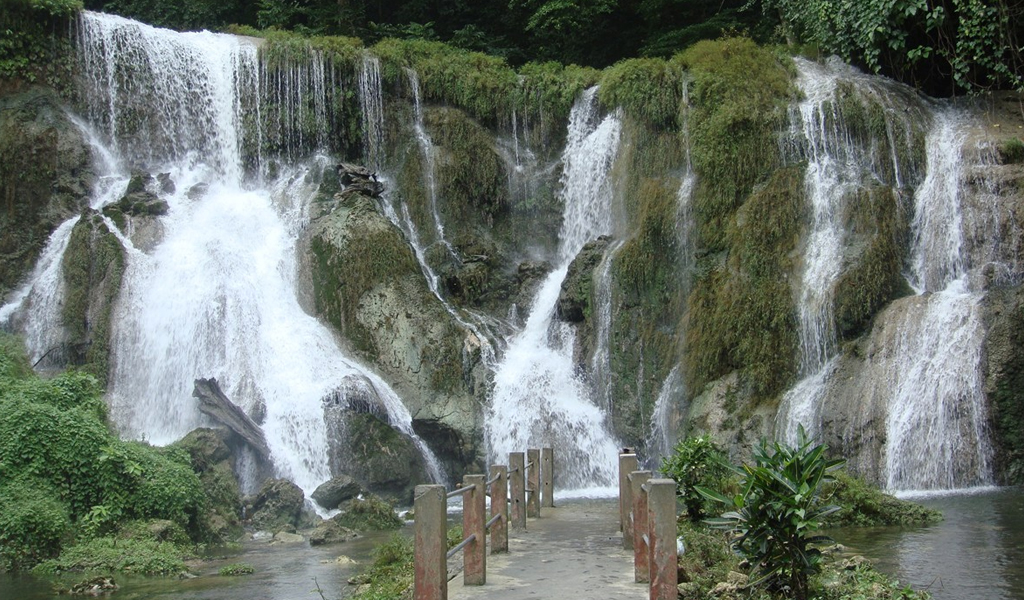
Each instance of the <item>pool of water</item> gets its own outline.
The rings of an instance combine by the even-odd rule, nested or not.
[[[830,531],[832,537],[852,550],[873,559],[877,568],[897,578],[901,583],[930,592],[935,600],[1024,600],[1024,488],[992,488],[966,494],[909,498],[922,504],[942,510],[945,520],[934,525],[912,528],[856,528]]]
[[[113,597],[119,600],[321,600],[321,590],[325,599],[334,600],[351,596],[355,586],[347,585],[348,578],[362,571],[371,561],[372,549],[389,538],[392,533],[371,533],[357,540],[325,547],[311,547],[306,543],[287,545],[247,542],[241,554],[225,558],[207,561],[195,568],[196,579],[114,576],[120,588]],[[22,575],[0,574],[0,600],[47,600],[69,597],[55,595],[52,581]],[[247,576],[228,577],[218,575],[219,569],[226,564],[240,562],[252,564],[256,572]],[[81,575],[68,581],[69,585],[86,578]],[[412,534],[412,527],[404,527],[402,533]],[[340,555],[355,562],[338,561]]]

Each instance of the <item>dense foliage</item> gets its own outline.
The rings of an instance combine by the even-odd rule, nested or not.
[[[671,455],[662,459],[661,472],[677,482],[677,495],[684,501],[690,521],[699,521],[705,516],[709,508],[709,500],[698,492],[698,487],[720,489],[720,481],[729,471],[726,465],[726,458],[722,450],[708,433],[684,438],[675,447]]]
[[[861,0],[855,2],[836,2],[828,0],[752,0],[752,4],[759,3],[767,16],[777,18],[781,32],[792,41],[814,43],[824,52],[837,54],[846,60],[915,84],[939,95],[948,95],[958,90],[986,89],[1024,86],[1024,57],[1021,52],[1021,36],[1024,31],[1024,2],[1013,0]]]
[[[0,518],[0,569],[22,569],[56,555],[74,541],[100,540],[139,520],[160,519],[187,535],[177,536],[185,544],[205,538],[207,500],[198,476],[193,472],[188,454],[182,450],[154,448],[144,443],[118,440],[106,427],[105,408],[95,377],[72,371],[44,381],[32,374],[22,350],[10,337],[4,336],[0,348],[0,505],[5,506]],[[127,558],[131,551],[127,544],[110,545]]]
[[[66,39],[63,34],[67,29],[67,18],[83,7],[82,0],[0,0],[0,82],[6,79],[19,79],[31,82],[44,80],[56,87],[64,81],[69,63],[62,58],[68,55]]]

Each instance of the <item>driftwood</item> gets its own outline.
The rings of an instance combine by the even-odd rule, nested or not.
[[[200,411],[222,424],[245,440],[260,456],[264,460],[269,460],[270,452],[263,431],[249,416],[226,397],[215,378],[208,379],[195,379],[193,397],[198,398]]]

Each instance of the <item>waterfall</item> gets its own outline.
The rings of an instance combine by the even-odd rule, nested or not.
[[[380,72],[380,59],[366,52],[363,57],[361,69],[358,75],[358,96],[361,108],[363,133],[364,156],[368,168],[374,171],[380,171],[384,165],[384,134],[385,130],[383,97]]]
[[[780,405],[777,430],[780,438],[795,444],[798,426],[802,425],[813,436],[819,432],[818,414],[837,351],[837,333],[833,310],[837,284],[849,255],[847,236],[849,214],[859,199],[857,192],[867,186],[888,186],[898,191],[905,183],[901,161],[897,152],[899,141],[912,126],[910,118],[918,114],[913,102],[905,102],[901,91],[834,59],[823,64],[797,58],[797,84],[803,99],[791,106],[789,142],[792,146],[789,161],[806,160],[804,188],[810,210],[810,224],[807,232],[797,295],[797,311],[801,354],[800,373],[803,379],[785,394]],[[886,129],[882,139],[864,139],[864,132],[855,130],[846,111],[868,112],[872,103],[885,109]],[[903,111],[895,110],[902,103]]]
[[[170,210],[159,220],[164,234],[151,250],[142,251],[120,234],[128,258],[121,292],[115,306],[108,398],[112,420],[123,435],[165,445],[207,422],[191,395],[194,378],[217,377],[226,395],[263,425],[277,476],[290,478],[308,494],[330,476],[325,403],[348,395],[377,398],[389,423],[415,440],[435,481],[445,480],[437,460],[412,430],[410,413],[384,381],[343,353],[330,330],[302,310],[297,299],[296,242],[308,222],[308,205],[316,191],[316,174],[329,166],[324,156],[281,169],[276,179],[262,183],[246,180],[245,144],[271,138],[260,121],[243,128],[245,107],[260,109],[260,67],[255,46],[230,35],[174,33],[113,16],[84,12],[80,18],[78,39],[85,80],[83,95],[87,119],[105,135],[113,150],[107,154],[123,161],[132,160],[169,172],[176,191],[162,195]],[[286,128],[326,110],[323,61],[313,60],[306,68],[292,66],[264,80],[273,110],[255,111],[269,118],[270,128],[285,128],[284,136],[304,135]],[[123,175],[112,185],[98,185],[92,205],[97,208],[123,194],[128,181]],[[324,142],[316,136],[277,148],[284,156]],[[44,255],[61,253],[62,236],[74,223],[61,226]],[[46,260],[37,269],[47,270],[60,259]],[[31,321],[43,318],[35,310],[22,316]],[[36,287],[58,289],[39,278]]]
[[[560,489],[613,486],[617,476],[617,443],[607,430],[604,413],[589,396],[587,385],[575,376],[572,359],[573,335],[570,326],[553,320],[560,289],[572,260],[587,242],[612,232],[610,170],[617,152],[621,127],[620,118],[614,114],[601,119],[596,102],[596,88],[591,88],[578,99],[571,112],[560,193],[564,208],[557,267],[545,280],[533,299],[526,325],[511,341],[495,373],[495,387],[490,408],[485,417],[485,433],[492,462],[502,462],[510,451],[522,451],[529,447],[554,446],[560,465],[558,476]]]
[[[919,293],[920,310],[905,315],[891,376],[895,383],[886,424],[888,442],[885,457],[886,487],[892,490],[952,489],[992,483],[992,450],[987,429],[987,406],[983,389],[982,352],[984,333],[981,317],[982,294],[971,289],[967,271],[972,261],[965,244],[962,165],[967,123],[962,115],[947,107],[936,112],[935,121],[927,140],[928,174],[915,195],[914,239],[909,280]]]

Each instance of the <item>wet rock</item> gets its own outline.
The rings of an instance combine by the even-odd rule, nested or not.
[[[99,577],[94,577],[73,585],[67,592],[72,595],[89,596],[98,596],[111,594],[119,588],[113,578],[108,576],[101,576]]]
[[[230,431],[222,429],[197,428],[173,445],[186,450],[189,454],[193,470],[198,474],[210,503],[208,516],[207,529],[215,536],[222,540],[236,540],[242,531],[241,520],[242,505],[239,482],[233,468],[234,448],[238,448],[241,443],[233,439],[233,435]]]
[[[310,533],[309,540],[311,546],[329,545],[347,542],[361,537],[359,533],[353,529],[340,524],[337,520],[330,519],[322,522]]]
[[[583,321],[593,313],[593,299],[595,276],[595,270],[601,262],[610,241],[609,236],[602,236],[596,240],[587,243],[570,265],[558,299],[556,315],[561,320],[572,323],[579,323]]]
[[[843,560],[838,563],[840,569],[847,570],[855,570],[864,566],[871,566],[871,560],[861,555],[856,555]]]
[[[363,492],[361,486],[349,476],[344,474],[333,478],[319,486],[312,494],[312,499],[325,509],[330,510],[337,508],[342,502],[354,498]]]
[[[159,184],[160,191],[165,194],[173,194],[176,190],[175,184],[169,173],[162,173],[157,176],[157,180]]]
[[[304,508],[304,496],[302,490],[295,484],[285,479],[272,479],[265,483],[251,504],[251,520],[252,526],[258,529],[267,530],[278,532],[289,528],[294,529],[302,520]]]
[[[306,539],[301,535],[284,531],[274,534],[272,543],[279,544],[296,544],[303,543]]]

